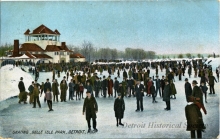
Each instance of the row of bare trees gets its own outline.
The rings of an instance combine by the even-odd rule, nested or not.
[[[78,46],[68,45],[69,49],[73,50],[76,52],[78,52],[85,56],[87,60],[88,61],[90,62],[95,60],[98,59],[117,60],[115,59],[134,60],[150,59],[154,59],[156,54],[154,51],[146,51],[142,49],[138,48],[125,48],[125,50],[124,51],[120,51],[114,48],[110,48],[108,47],[104,48],[100,48],[94,47],[92,43],[88,41],[84,41],[81,46],[76,47]]]

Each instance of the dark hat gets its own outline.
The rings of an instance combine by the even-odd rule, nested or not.
[[[121,96],[121,93],[118,93],[118,96]]]
[[[159,77],[157,74],[156,77]]]
[[[185,78],[185,81],[188,81],[188,78]]]
[[[89,91],[85,92],[88,93],[92,93]]]
[[[105,76],[102,77],[105,78]]]
[[[194,80],[193,79],[192,84],[198,84],[196,80]]]
[[[46,79],[49,80],[49,78]]]
[[[117,77],[114,78],[117,79]]]
[[[34,82],[35,81],[32,81],[32,85]]]
[[[66,76],[65,76],[62,78],[66,78]]]
[[[166,80],[165,78],[164,82],[168,82],[167,78]]]
[[[23,77],[20,77],[20,80],[23,80]]]

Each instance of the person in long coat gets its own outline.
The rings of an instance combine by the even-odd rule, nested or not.
[[[52,85],[53,99],[54,102],[56,97],[56,101],[58,102],[58,97],[59,91],[58,87],[59,85],[57,81],[55,80],[57,79],[54,79]]]
[[[188,97],[192,95],[192,89],[191,85],[188,81],[188,78],[185,78],[185,86],[184,84],[185,89],[186,101],[189,102],[188,99]]]
[[[116,99],[116,93],[118,93],[119,84],[119,80],[118,82],[117,77],[115,77],[114,88],[115,92],[114,90],[115,94],[114,98],[115,97]]]
[[[27,104],[26,99],[27,101],[27,93],[25,91],[25,87],[23,81],[23,76],[22,78],[21,76],[20,81],[18,85],[19,91],[20,91],[19,96],[19,102],[17,103],[21,103],[23,100],[24,104]]]
[[[66,102],[66,92],[68,88],[67,84],[66,83],[64,79],[60,85],[61,95],[61,102],[64,102],[62,101]]]
[[[165,81],[165,85],[163,97],[163,101],[167,102],[166,103],[166,108],[164,108],[164,110],[168,110],[166,111],[171,110],[170,103],[170,99],[171,89],[169,83],[167,79],[163,80]]]
[[[152,81],[151,76],[149,80],[147,83],[148,91],[147,92],[147,96],[150,97],[151,96],[151,92],[150,88],[151,88],[153,82]]]
[[[156,99],[155,101],[156,94],[156,90],[154,84],[154,82],[152,82],[152,87],[151,85],[150,90],[152,94],[152,100],[153,98],[152,103],[157,103]]]
[[[34,108],[36,108],[36,100],[40,109],[41,107],[41,105],[39,100],[39,96],[40,92],[36,83],[34,86],[33,93],[34,100],[33,107]]]
[[[192,105],[187,105],[185,108],[185,114],[187,121],[187,129],[185,130],[190,131],[191,137],[192,138],[196,138],[196,136],[195,132],[197,131],[197,138],[202,138],[202,130],[203,132],[206,128],[203,121],[202,114],[199,107],[195,104],[190,104]]]
[[[171,98],[174,98],[172,97],[173,95],[175,100],[176,98],[176,96],[175,96],[177,93],[175,85],[171,79],[170,88],[171,86]]]
[[[115,115],[117,124],[116,125],[116,126],[120,125],[123,126],[125,125],[121,123],[121,119],[124,117],[125,105],[123,98],[121,98],[121,94],[119,92],[118,94],[118,98],[115,99],[114,106]]]
[[[29,104],[32,104],[33,102],[33,95],[34,85],[34,81],[32,81],[32,83],[29,87],[28,89],[30,98],[29,99]]]
[[[142,112],[143,110],[143,103],[144,89],[144,85],[139,83],[141,82],[139,81],[137,81],[137,83],[135,87],[135,93],[137,101],[137,107],[136,112],[140,111],[140,108]]]
[[[112,81],[111,76],[109,76],[108,83],[108,93],[109,97],[113,95],[113,89],[112,91],[113,85],[113,79]]]
[[[97,132],[98,131],[96,127],[96,118],[97,118],[96,114],[98,111],[98,105],[96,101],[95,97],[94,97],[90,94],[92,93],[87,91],[87,96],[84,101],[83,108],[83,116],[86,112],[86,118],[88,126],[88,133],[92,132],[91,131],[91,127],[90,123],[91,117],[93,121],[93,126],[94,132]]]

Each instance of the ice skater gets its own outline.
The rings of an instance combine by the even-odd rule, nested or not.
[[[97,127],[96,129],[97,124],[96,119],[97,118],[96,114],[98,111],[98,105],[96,101],[95,96],[94,98],[91,94],[91,92],[87,92],[89,91],[86,92],[87,96],[84,101],[83,108],[83,116],[86,112],[86,118],[88,126],[88,133],[91,133],[92,132],[91,130],[91,126],[90,121],[92,117],[93,125],[93,130],[94,128],[93,132],[97,132],[98,132]]]
[[[125,109],[125,104],[123,98],[121,98],[121,93],[118,93],[118,97],[115,99],[114,106],[115,115],[117,124],[116,125],[118,128],[118,125],[124,126],[125,125],[121,123],[121,119],[123,118]]]

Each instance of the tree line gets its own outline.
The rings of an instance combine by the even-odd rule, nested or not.
[[[90,62],[99,59],[114,60],[118,59],[129,60],[139,60],[148,59],[152,59],[156,58],[156,53],[153,51],[145,51],[144,49],[140,48],[125,48],[125,50],[124,51],[120,51],[115,48],[110,48],[108,47],[104,48],[100,48],[94,47],[94,46],[91,42],[87,41],[84,41],[81,46],[68,45],[68,48],[73,51],[76,52],[80,53],[86,57],[86,60]]]

